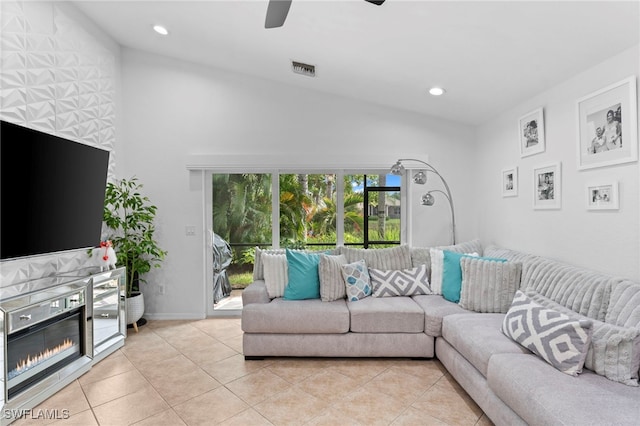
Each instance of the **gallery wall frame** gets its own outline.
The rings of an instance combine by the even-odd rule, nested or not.
[[[545,150],[545,141],[544,120],[543,107],[534,110],[520,117],[518,123],[519,144],[521,157],[524,157],[544,152]]]
[[[561,162],[554,163],[538,166],[533,168],[533,208],[537,210],[542,209],[561,209],[562,187],[562,166]]]
[[[636,77],[632,76],[589,94],[577,100],[578,152],[577,164],[579,170],[583,170],[638,161],[637,104]]]
[[[518,167],[514,167],[507,169],[502,170],[502,197],[514,197],[518,195]]]
[[[604,181],[591,183],[586,185],[586,206],[587,210],[619,210],[619,185],[618,181],[612,180],[610,181]]]

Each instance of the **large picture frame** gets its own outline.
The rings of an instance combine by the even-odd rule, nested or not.
[[[517,166],[512,168],[503,170],[502,173],[502,197],[512,197],[518,195],[518,170]]]
[[[518,123],[519,141],[521,158],[531,155],[541,153],[545,151],[545,142],[543,108],[539,108],[526,114],[519,118]]]
[[[538,167],[534,167],[533,172],[533,198],[534,196],[533,205],[534,209],[561,209],[562,188],[561,163],[558,162]]]
[[[619,196],[618,181],[608,181],[606,182],[599,182],[586,185],[586,202],[587,210],[619,210]]]
[[[633,76],[611,85],[578,99],[577,104],[578,136],[578,169],[582,170],[638,161],[637,112],[636,77]]]

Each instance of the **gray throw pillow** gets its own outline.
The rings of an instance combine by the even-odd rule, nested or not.
[[[426,265],[420,265],[411,269],[395,270],[382,270],[369,268],[369,273],[373,290],[373,297],[401,296],[424,295],[432,294],[429,284]]]
[[[347,264],[345,256],[341,255],[334,256],[330,255],[320,255],[318,270],[319,270],[320,292],[321,300],[327,302],[346,298],[346,287],[342,272],[341,266]]]
[[[522,263],[495,261],[469,257],[463,257],[460,261],[462,273],[461,295],[459,305],[465,309],[483,313],[506,313],[511,305],[515,294],[519,287],[522,269]]]
[[[534,353],[561,372],[575,376],[582,372],[591,340],[592,322],[588,320],[577,320],[557,311],[542,306],[532,300],[521,291],[517,291],[512,304],[503,321],[502,330],[505,335]]]

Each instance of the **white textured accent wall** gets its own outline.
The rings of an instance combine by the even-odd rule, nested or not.
[[[0,36],[0,119],[111,151],[109,177],[114,178],[116,131],[116,86],[118,79],[119,49],[113,44],[96,37],[88,29],[88,22],[72,6],[51,2],[2,2],[1,7]],[[86,262],[87,256],[84,250],[57,255],[41,256],[12,261],[5,261],[0,264],[0,286],[4,287],[19,282],[77,269]]]

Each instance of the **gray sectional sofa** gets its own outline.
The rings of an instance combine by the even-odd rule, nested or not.
[[[393,297],[370,297],[353,302],[342,300],[327,302],[316,299],[291,301],[280,298],[270,298],[259,272],[253,276],[257,279],[244,291],[242,320],[244,356],[248,358],[275,356],[318,357],[386,357],[437,358],[494,423],[500,425],[528,424],[607,425],[640,424],[640,388],[638,382],[640,355],[640,284],[575,267],[541,257],[492,246],[483,251],[478,240],[444,248],[463,253],[475,252],[522,265],[519,288],[539,304],[576,319],[588,319],[592,324],[592,340],[582,373],[577,376],[566,375],[501,332],[505,313],[475,313],[446,300],[440,295],[421,295]],[[429,249],[401,248],[409,255],[409,265],[430,264]],[[376,259],[370,253],[348,249],[345,254],[349,262],[369,256],[367,263],[376,264]]]

